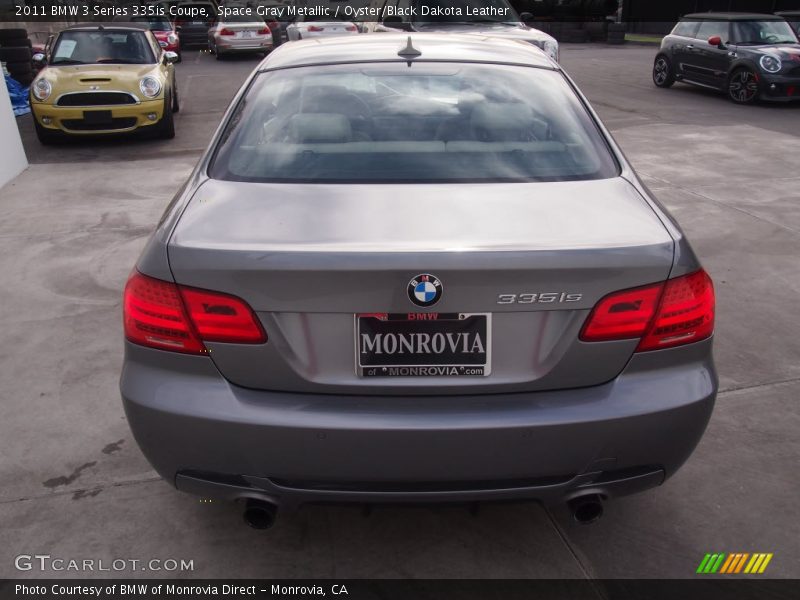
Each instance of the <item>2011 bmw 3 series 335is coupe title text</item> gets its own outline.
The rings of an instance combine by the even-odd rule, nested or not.
[[[125,355],[120,391],[134,437],[155,469],[178,489],[208,497],[246,501],[248,522],[261,528],[271,524],[277,507],[327,501],[408,502],[533,499],[549,505],[568,502],[581,522],[599,517],[603,500],[658,486],[689,457],[707,426],[718,386],[712,355],[714,296],[712,284],[675,221],[644,187],[579,91],[556,63],[531,44],[466,34],[390,34],[292,43],[277,49],[255,70],[232,103],[205,156],[167,210],[130,276],[124,295]]]

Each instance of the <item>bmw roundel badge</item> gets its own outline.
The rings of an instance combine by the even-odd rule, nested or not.
[[[436,277],[430,274],[420,274],[415,277],[409,282],[407,290],[409,298],[413,304],[422,307],[429,307],[434,305],[441,299],[443,291],[443,286],[440,280]]]

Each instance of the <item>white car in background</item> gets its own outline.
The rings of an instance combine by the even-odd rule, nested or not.
[[[294,0],[292,4],[295,8],[296,18],[286,28],[287,37],[289,41],[319,37],[323,37],[347,35],[355,35],[359,33],[359,27],[352,21],[346,19],[352,18],[344,13],[345,2],[338,2],[330,0]],[[313,8],[320,7],[326,9],[326,14],[300,14],[303,8]]]
[[[473,33],[526,42],[537,46],[555,61],[559,61],[559,42],[548,34],[524,24],[533,17],[530,12],[517,13],[508,0],[369,0],[368,8],[369,14],[383,16],[367,18],[361,25],[362,33],[400,32]]]
[[[209,49],[219,60],[225,55],[236,53],[266,53],[273,49],[273,39],[272,32],[264,21],[252,16],[238,16],[231,15],[220,18],[208,31],[208,39]]]

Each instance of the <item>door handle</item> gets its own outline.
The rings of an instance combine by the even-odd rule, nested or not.
[[[691,45],[687,45],[686,48],[688,50],[692,50],[696,47],[695,46],[690,44]]]

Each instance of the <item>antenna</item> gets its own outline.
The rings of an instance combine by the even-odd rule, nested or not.
[[[423,53],[413,46],[411,36],[408,36],[407,41],[407,45],[398,52],[397,55],[410,60],[419,56]]]

